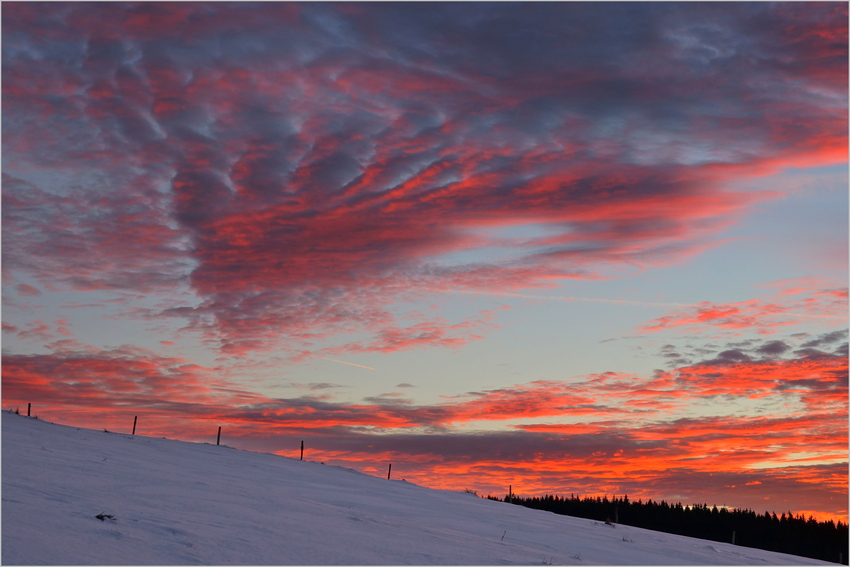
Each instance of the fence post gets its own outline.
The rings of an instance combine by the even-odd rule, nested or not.
[[[619,523],[618,516],[618,509],[619,508],[615,507],[614,512],[614,517],[615,515],[614,521],[615,523]]]
[[[733,529],[732,534],[732,543],[734,546],[735,542],[735,532]]]
[[[301,451],[300,460],[304,461],[303,460],[304,446],[304,442],[302,439],[301,444]]]
[[[391,468],[392,466],[390,462],[388,470],[388,474],[387,479],[390,479],[391,475]]]
[[[132,433],[131,435],[134,435],[135,433],[137,421],[137,416],[134,416],[134,421]]]
[[[28,403],[27,416],[30,417],[31,413],[31,403]]]
[[[221,426],[219,426],[218,430],[217,441],[216,445],[219,445],[220,443],[221,430]]]

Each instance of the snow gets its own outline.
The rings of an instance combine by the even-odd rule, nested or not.
[[[817,560],[640,529],[574,518],[483,499],[467,493],[428,489],[404,481],[373,477],[344,468],[219,446],[75,428],[2,412],[2,564],[120,565],[125,564],[241,564],[502,565],[506,564],[627,565],[793,565],[826,564]],[[97,520],[97,514],[112,514],[116,519]]]

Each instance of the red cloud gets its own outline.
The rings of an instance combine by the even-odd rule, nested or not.
[[[757,35],[761,53],[782,53],[782,66],[769,57],[754,71],[734,58],[725,72],[741,80],[718,83],[715,77],[692,72],[689,46],[669,41],[646,53],[643,46],[621,46],[638,60],[650,59],[659,76],[636,76],[642,65],[600,64],[594,51],[561,59],[552,73],[554,45],[543,54],[524,42],[507,51],[491,44],[489,59],[470,55],[492,40],[475,25],[406,61],[351,55],[371,50],[339,52],[311,27],[316,16],[370,29],[360,41],[395,42],[374,28],[374,17],[400,18],[427,44],[434,40],[424,21],[396,8],[375,7],[360,15],[336,6],[76,6],[56,15],[55,26],[46,33],[39,12],[16,4],[3,17],[17,55],[85,35],[89,49],[76,66],[45,56],[20,62],[16,54],[5,66],[4,103],[13,115],[45,127],[5,126],[15,138],[12,172],[3,185],[6,265],[52,283],[88,290],[172,291],[187,280],[202,299],[200,305],[169,310],[230,352],[272,348],[281,341],[355,330],[390,336],[404,328],[382,309],[412,288],[485,286],[492,291],[547,285],[556,277],[592,277],[594,268],[615,264],[645,265],[670,262],[705,249],[753,203],[777,196],[724,192],[717,181],[795,164],[846,160],[846,108],[829,97],[846,91],[846,66],[837,59],[834,38],[846,37],[846,21],[821,5],[800,11],[767,6],[764,16],[777,24]],[[728,326],[758,324],[770,306],[742,304],[735,314],[706,305],[693,322]],[[500,264],[471,261],[448,268],[438,263],[445,254],[475,252],[499,246],[515,259]],[[549,225],[548,236],[506,239],[486,236],[481,231],[533,224]],[[32,169],[59,171],[81,190],[54,192],[38,186]],[[189,36],[230,45],[226,64],[180,39]],[[574,18],[595,26],[598,18],[565,5],[551,14],[529,12],[544,28],[574,9]],[[680,29],[680,16],[646,9],[645,18],[667,30]],[[730,38],[745,35],[746,21],[723,16]],[[657,109],[670,107],[671,128],[655,128]],[[647,331],[686,323],[682,316],[648,325]],[[118,38],[159,46],[156,50],[114,42]],[[612,113],[619,117],[607,130],[600,126]],[[314,53],[303,62],[292,58],[295,53]],[[455,345],[457,341],[435,339],[432,344]],[[102,183],[86,176],[101,171]],[[438,57],[447,48],[452,59]]]
[[[846,413],[847,387],[847,356],[821,354],[814,356],[803,356],[796,359],[738,363],[733,362],[714,364],[700,364],[676,370],[677,382],[684,390],[695,395],[706,396],[738,395],[753,398],[781,393],[786,396],[795,396],[812,410],[832,410]]]
[[[689,309],[679,311],[661,317],[637,328],[644,333],[650,333],[672,328],[683,327],[691,331],[701,331],[711,327],[736,330],[751,329],[761,334],[775,333],[777,329],[813,319],[831,319],[840,320],[845,318],[847,309],[847,288],[825,288],[802,284],[797,286],[781,290],[772,297],[765,300],[755,299],[736,303],[720,304],[709,302],[702,302]]]
[[[41,295],[41,291],[31,285],[25,284],[20,284],[15,288],[18,290],[18,294],[22,296],[37,296]]]
[[[655,320],[650,324],[639,328],[644,331],[651,332],[667,328],[705,324],[723,328],[740,329],[757,327],[761,328],[791,325],[794,321],[775,321],[775,316],[786,313],[787,308],[774,304],[769,304],[756,300],[732,304],[713,304],[709,302],[702,302],[692,311],[665,316]]]
[[[72,334],[68,328],[69,322],[63,318],[55,321],[53,326],[42,321],[34,321],[28,324],[26,329],[21,329],[14,325],[3,322],[3,328],[4,332],[14,333],[19,339],[26,340],[34,340],[43,343],[51,341],[59,336],[70,337]]]
[[[484,310],[478,318],[451,325],[442,317],[424,321],[407,327],[395,327],[385,326],[374,336],[372,341],[366,344],[359,342],[348,343],[341,346],[324,349],[318,352],[336,355],[342,353],[383,352],[390,352],[435,346],[451,348],[457,348],[463,346],[469,342],[483,338],[479,333],[495,326],[492,322],[492,312]]]
[[[328,396],[285,399],[262,397],[215,378],[210,370],[179,359],[126,348],[113,351],[69,352],[52,355],[5,355],[3,363],[4,406],[36,401],[36,412],[46,418],[89,427],[120,429],[135,415],[141,415],[145,433],[208,441],[219,424],[239,447],[290,454],[291,439],[309,437],[312,457],[369,470],[376,461],[392,461],[405,477],[430,486],[449,488],[465,484],[489,491],[510,483],[526,494],[549,492],[607,492],[646,497],[688,500],[686,494],[715,495],[728,505],[751,506],[760,492],[731,492],[723,487],[751,483],[752,489],[773,495],[781,509],[800,509],[805,497],[820,504],[823,513],[846,518],[846,509],[828,503],[829,495],[846,495],[848,480],[828,463],[847,463],[847,360],[839,355],[804,355],[789,359],[722,364],[711,361],[647,378],[611,373],[575,378],[569,381],[542,381],[468,394],[429,406],[416,405],[392,395],[374,396],[369,404],[335,403]],[[680,417],[708,396],[770,404],[803,405],[794,414],[766,416]],[[503,431],[464,433],[460,426],[486,422],[522,422]],[[810,484],[818,483],[823,495],[813,495]],[[697,479],[703,479],[708,492],[697,490]]]
[[[70,4],[61,6],[12,3],[3,7],[4,84],[4,151],[3,214],[4,270],[29,276],[44,290],[106,290],[169,295],[169,305],[144,315],[178,317],[227,355],[283,348],[302,354],[313,340],[357,332],[372,337],[317,352],[386,352],[434,345],[453,348],[477,339],[493,326],[487,313],[459,322],[419,315],[402,321],[390,306],[440,290],[503,292],[550,285],[559,278],[595,278],[605,267],[662,265],[706,250],[753,205],[780,195],[722,190],[729,179],[787,168],[847,161],[847,17],[844,5],[689,6],[685,11],[642,4],[630,16],[636,28],[654,30],[640,41],[610,25],[603,8],[577,4],[498,5],[478,14],[473,6],[333,5]],[[239,443],[282,452],[288,436],[312,436],[316,455],[355,461],[368,470],[377,458],[406,461],[410,476],[431,485],[523,486],[522,491],[627,490],[633,495],[688,494],[699,484],[746,507],[765,486],[847,518],[827,497],[846,496],[846,474],[830,464],[846,458],[846,357],[803,345],[791,359],[778,343],[759,353],[730,348],[714,358],[646,378],[614,373],[496,388],[422,407],[379,394],[361,403],[336,403],[330,398],[273,399],[239,389],[186,360],[129,349],[99,351],[62,338],[51,356],[6,354],[3,367],[4,403],[36,402],[45,414],[87,426],[115,428],[139,411],[150,433],[205,439],[222,423]],[[810,317],[839,317],[846,323],[847,290],[825,285],[796,294],[726,304],[704,303],[650,322],[641,331],[713,328],[770,332]],[[772,417],[685,418],[707,397],[771,412]],[[3,327],[19,336],[51,341],[71,330],[37,322]],[[459,426],[497,422],[507,433],[462,434]],[[509,34],[493,34],[498,21],[526,21]],[[744,497],[721,486],[753,483]],[[714,26],[723,31],[722,45],[704,31]],[[813,494],[812,481],[824,482],[826,496]],[[693,17],[713,25],[693,27]]]
[[[82,191],[66,196],[50,194],[31,184],[4,173],[4,262],[8,269],[31,272],[54,288],[63,284],[77,290],[122,289],[147,291],[173,285],[185,277],[185,256],[178,248],[179,232],[165,226],[167,214],[162,207],[165,198],[150,187],[144,187],[142,180],[138,180],[133,192],[117,193],[105,196],[95,191]]]

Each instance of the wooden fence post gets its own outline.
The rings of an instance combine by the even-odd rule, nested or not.
[[[134,421],[132,433],[131,435],[134,435],[135,433],[137,421],[137,416],[134,416]]]
[[[732,543],[734,546],[735,542],[735,534],[736,536],[734,529],[732,532]]]
[[[512,502],[512,485],[509,485],[509,502]]]
[[[301,451],[300,460],[302,460],[303,462],[304,446],[304,442],[302,439],[301,444]]]
[[[388,474],[387,479],[390,479],[391,475],[391,468],[392,466],[390,462],[388,470]]]
[[[219,426],[218,431],[217,441],[216,445],[219,445],[220,443],[221,430],[221,426]]]
[[[28,403],[27,416],[30,417],[31,413],[31,403]]]

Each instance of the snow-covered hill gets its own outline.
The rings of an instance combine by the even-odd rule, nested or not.
[[[815,560],[628,527],[563,516],[479,498],[471,494],[428,489],[399,480],[376,478],[347,469],[218,446],[74,428],[2,412],[2,563],[7,564],[243,564],[371,564],[375,565],[442,564],[556,564],[747,565],[824,564]],[[114,519],[97,520],[97,514],[114,515]]]

